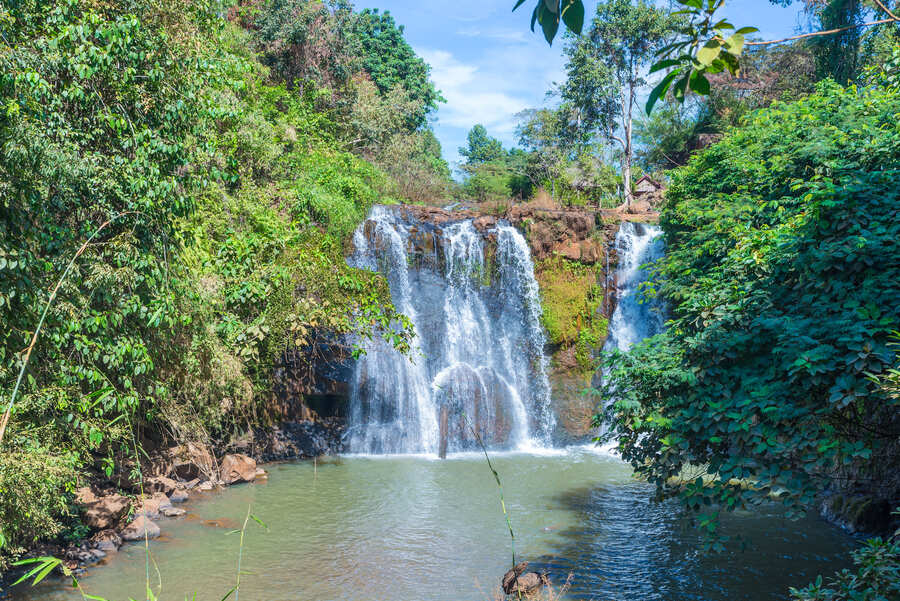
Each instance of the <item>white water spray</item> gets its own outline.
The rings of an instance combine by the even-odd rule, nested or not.
[[[410,357],[404,356],[379,339],[364,343],[365,355],[357,362],[351,392],[349,450],[354,453],[437,453],[439,442],[439,414],[444,409],[448,414],[448,451],[476,449],[470,424],[492,448],[523,449],[547,444],[555,421],[552,413],[538,291],[528,245],[519,232],[509,225],[500,224],[488,232],[478,232],[470,219],[449,224],[441,230],[384,207],[374,207],[367,221],[354,235],[355,254],[350,264],[381,272],[388,280],[394,306],[411,319],[417,334]],[[486,261],[487,236],[497,241],[492,256]]]

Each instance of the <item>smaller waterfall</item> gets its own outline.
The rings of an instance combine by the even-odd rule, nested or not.
[[[616,273],[616,286],[617,304],[609,323],[607,340],[604,346],[605,351],[616,349],[626,351],[637,342],[661,332],[664,324],[664,315],[661,304],[654,299],[645,299],[640,290],[641,284],[647,281],[648,273],[642,266],[655,261],[663,256],[664,244],[659,226],[637,223],[623,222],[620,226],[615,239],[615,246],[618,262]]]
[[[547,443],[556,421],[552,413],[538,290],[528,244],[516,229],[501,222],[486,231],[478,231],[470,218],[437,228],[385,207],[375,207],[354,236],[355,253],[350,262],[355,266],[381,272],[388,281],[394,306],[411,320],[417,333],[410,356],[403,356],[381,340],[364,341],[365,353],[357,363],[351,389],[349,444],[351,452],[378,454],[389,453],[438,452],[442,411],[448,415],[446,428],[449,451],[476,449],[472,427],[488,445],[501,448],[520,448]]]

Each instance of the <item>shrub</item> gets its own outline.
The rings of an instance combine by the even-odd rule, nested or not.
[[[14,556],[40,540],[52,539],[63,533],[72,516],[70,508],[71,496],[76,482],[75,460],[73,456],[55,454],[45,448],[34,447],[22,449],[5,449],[0,455],[0,571],[4,568],[3,557]]]
[[[852,486],[887,499],[899,493],[897,445],[900,423],[897,402],[867,376],[884,372],[896,359],[888,338],[900,321],[900,255],[897,251],[900,203],[900,93],[885,89],[860,89],[825,83],[807,99],[754,112],[745,124],[674,173],[661,218],[669,252],[655,268],[655,290],[671,304],[672,318],[665,333],[637,346],[631,356],[613,355],[605,391],[617,398],[604,417],[614,425],[622,455],[665,496],[674,495],[696,511],[711,506],[701,523],[712,533],[716,528],[715,513],[766,500],[774,493],[795,513],[812,506],[818,494],[827,488]]]

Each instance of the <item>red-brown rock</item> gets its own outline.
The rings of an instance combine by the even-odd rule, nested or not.
[[[255,460],[243,454],[229,454],[224,457],[221,463],[220,474],[220,478],[224,484],[228,485],[241,482],[250,482],[255,479],[257,466]]]

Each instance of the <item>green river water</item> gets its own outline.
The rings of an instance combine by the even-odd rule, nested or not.
[[[510,540],[493,479],[482,455],[464,454],[442,461],[416,456],[354,457],[270,465],[268,481],[207,493],[186,503],[189,515],[159,522],[164,535],[152,543],[151,584],[161,600],[220,600],[234,584],[240,536],[228,532],[239,527],[249,509],[269,526],[267,531],[251,522],[244,541],[241,599],[248,601],[382,600],[386,601],[495,600],[500,577],[510,566]],[[789,522],[776,507],[728,515],[721,526],[725,534],[744,537],[744,543],[730,544],[724,553],[703,554],[701,541],[675,503],[653,504],[651,487],[632,479],[629,467],[609,455],[577,448],[550,454],[499,454],[492,458],[502,480],[515,535],[517,556],[548,572],[554,584],[573,577],[567,598],[626,601],[735,600],[787,599],[787,587],[805,585],[821,572],[827,574],[850,564],[849,552],[858,541],[815,516]],[[81,581],[87,592],[114,600],[145,599],[145,556],[142,544],[131,544],[91,569]],[[57,601],[81,599],[67,584],[57,580],[30,590],[19,587],[12,599]]]

